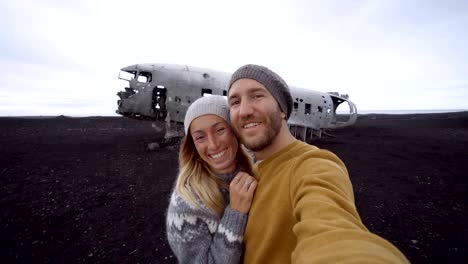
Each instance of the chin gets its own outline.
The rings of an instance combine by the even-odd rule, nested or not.
[[[230,165],[226,165],[220,164],[216,166],[211,166],[212,170],[216,173],[225,173],[232,172],[230,171],[235,169],[235,166],[234,168],[233,163],[228,164]]]

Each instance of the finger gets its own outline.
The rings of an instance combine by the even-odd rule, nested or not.
[[[244,188],[247,189],[249,188],[253,181],[250,179],[246,179],[243,185]]]
[[[245,177],[245,174],[243,172],[239,172],[233,179],[234,182],[238,182]]]
[[[258,181],[253,181],[249,186],[248,190],[248,194],[252,196],[253,196],[254,193],[256,189],[258,183],[256,182]]]
[[[252,184],[256,182],[256,180],[252,178],[251,178],[247,180],[244,185],[244,191],[247,191],[245,192],[249,191],[250,187],[251,185],[252,187]]]
[[[230,186],[232,187],[236,187],[238,185],[242,178],[242,174],[239,172],[231,181]]]
[[[245,177],[247,176],[241,173],[240,173],[237,175],[236,176],[231,183],[232,183],[240,188],[242,188],[247,178]]]

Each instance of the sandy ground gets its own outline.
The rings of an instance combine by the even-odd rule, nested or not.
[[[177,171],[177,146],[170,146],[150,151],[146,149],[147,144],[161,139],[162,135],[156,133],[149,122],[116,117],[58,118],[0,118],[0,263],[175,263],[174,257],[167,244],[164,225],[166,208]],[[355,126],[331,132],[334,136],[313,143],[334,152],[347,164],[354,189],[357,206],[363,221],[369,229],[394,243],[414,263],[468,263],[467,187],[468,155],[468,112],[462,113],[410,115],[362,115]]]

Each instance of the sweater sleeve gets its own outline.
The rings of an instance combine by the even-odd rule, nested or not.
[[[388,241],[368,231],[363,224],[355,207],[352,186],[345,166],[340,159],[330,152],[322,150],[316,150],[313,158],[307,158],[296,164],[296,169],[291,179],[290,186],[291,203],[293,207],[293,214],[297,221],[293,229],[297,239],[297,245],[292,254],[292,263],[409,263],[402,253]]]
[[[242,243],[244,235],[245,226],[247,221],[247,215],[238,212],[227,206],[220,219],[205,208],[195,208],[190,205],[174,192],[172,195],[168,211],[166,224],[168,241],[170,246],[180,263],[239,263],[242,253]]]

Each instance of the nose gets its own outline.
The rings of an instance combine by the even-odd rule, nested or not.
[[[218,148],[219,144],[219,143],[215,135],[208,135],[208,149],[211,150],[216,150]]]
[[[246,117],[247,117],[253,114],[253,109],[249,100],[242,100],[242,102],[240,102],[239,111],[239,117],[243,118]]]

